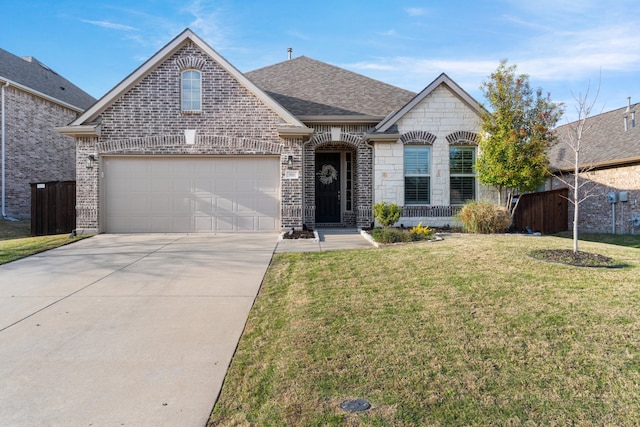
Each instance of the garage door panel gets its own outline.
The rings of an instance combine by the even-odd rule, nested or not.
[[[279,204],[275,204],[273,199],[264,198],[257,200],[257,205],[255,210],[261,214],[261,216],[278,217],[279,211]]]
[[[168,192],[172,185],[170,178],[164,177],[158,177],[154,178],[151,182],[151,186],[150,190],[152,193],[161,194]]]
[[[225,175],[229,177],[234,176],[236,172],[236,164],[233,162],[218,162],[214,164],[215,170],[215,175],[218,177],[224,177]],[[249,161],[251,159],[246,159]]]
[[[155,198],[151,199],[151,210],[154,212],[160,212],[169,211],[171,206],[171,201],[170,199],[165,197],[166,198]]]
[[[198,178],[195,180],[194,187],[194,191],[200,193],[205,193],[212,194],[214,190],[214,181],[210,178],[212,177],[209,177],[205,178]]]
[[[258,229],[255,231],[267,231],[274,230],[277,226],[276,222],[274,218],[274,217],[269,216],[269,217],[264,216],[258,218]]]
[[[226,216],[218,216],[216,217],[215,218],[215,227],[216,231],[234,231],[234,218],[230,216],[224,217]]]
[[[220,177],[213,181],[213,186],[212,191],[216,194],[228,194],[230,195],[235,194],[236,189],[235,187],[235,183],[233,179],[228,177]],[[215,175],[218,176],[220,175]]]
[[[172,210],[175,215],[182,215],[189,216],[193,210],[191,200],[187,198],[178,196],[170,199],[173,203]]]
[[[251,213],[256,211],[256,201],[255,199],[251,199],[244,197],[242,197],[237,199],[237,212],[241,214]]]
[[[238,228],[245,230],[257,231],[255,225],[258,220],[259,219],[252,216],[248,216],[246,217],[242,216],[238,216],[237,219],[238,223],[237,224]]]
[[[172,219],[168,217],[152,216],[149,221],[145,218],[136,218],[134,226],[143,228],[148,227],[147,232],[158,232],[164,229],[171,227],[172,223]],[[147,221],[149,225],[145,225]]]
[[[241,194],[250,194],[254,193],[257,187],[256,182],[257,181],[253,179],[242,178],[238,179],[238,185],[236,191]]]
[[[173,232],[190,232],[195,231],[193,225],[193,219],[191,215],[187,216],[175,216],[171,218],[172,224],[170,228]],[[163,230],[157,230],[162,231],[166,230],[166,228]]]
[[[120,157],[105,157],[105,189],[106,231],[113,232],[275,231],[279,230],[280,218],[280,163],[278,158],[192,158]]]
[[[198,215],[202,215],[211,216],[215,211],[213,208],[213,203],[214,199],[210,197],[198,197],[195,201],[195,213]]]
[[[192,192],[193,189],[191,180],[187,178],[171,178],[171,184],[170,191],[175,194],[183,194],[186,192]]]
[[[206,232],[215,231],[214,226],[214,219],[210,216],[196,216],[194,225],[195,227],[195,231],[202,232]]]

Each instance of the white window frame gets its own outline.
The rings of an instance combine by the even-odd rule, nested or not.
[[[200,70],[189,68],[181,72],[180,86],[181,100],[181,112],[202,112],[202,73]],[[197,88],[189,87],[185,89],[186,77],[187,75],[192,76],[191,72],[198,76],[197,80],[199,84]],[[197,79],[189,79],[188,82],[192,83]],[[187,94],[191,95],[187,100],[186,98]]]
[[[468,200],[477,200],[477,177],[474,169],[477,156],[477,150],[475,146],[465,145],[451,145],[449,148],[449,181],[450,203],[452,205],[464,205]],[[465,200],[453,200],[452,197],[453,192],[452,183],[453,182],[452,178],[473,178],[473,197]],[[468,152],[472,152],[471,170],[470,172],[456,173],[452,172],[452,166],[451,162],[452,156],[452,150],[460,150]]]
[[[404,179],[404,205],[415,206],[427,206],[431,204],[431,188],[432,190],[431,181],[431,175],[432,149],[431,145],[415,144],[406,144],[403,148]],[[407,200],[407,178],[415,178],[413,177],[422,178],[427,178],[427,200],[417,200],[411,201]],[[412,149],[426,150],[428,154],[428,158],[427,162],[424,166],[426,170],[418,173],[407,170],[407,151]]]

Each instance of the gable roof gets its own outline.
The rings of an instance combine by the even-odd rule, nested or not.
[[[628,106],[587,118],[585,125],[586,130],[582,138],[580,152],[581,167],[602,167],[633,163],[640,163],[640,102]],[[575,127],[578,122],[572,122],[558,127],[553,131],[559,140],[549,149],[549,158],[552,168],[556,170],[567,170],[573,168],[574,154],[570,147],[563,142],[568,141],[572,126]],[[636,123],[632,128],[632,113],[635,113]],[[627,116],[627,130],[625,131],[624,121]]]
[[[439,85],[445,85],[459,98],[468,105],[471,109],[479,114],[482,108],[477,101],[473,98],[456,83],[443,72],[437,78],[399,110],[382,121],[375,127],[373,134],[383,134],[391,130],[393,126],[397,124],[400,119],[434,91]]]
[[[18,57],[5,50],[0,48],[0,81],[12,83],[22,88],[50,98],[67,105],[73,107],[79,111],[85,110],[96,101],[94,98],[33,57]]]
[[[58,128],[59,132],[72,136],[96,134],[98,124],[94,123],[101,113],[141,80],[177,51],[189,40],[193,43],[234,78],[242,85],[276,113],[282,120],[285,127],[283,132],[290,136],[297,135],[299,131],[305,134],[310,132],[298,119],[260,89],[200,38],[187,28],[127,77],[112,89],[67,127]]]
[[[303,56],[246,73],[247,77],[294,114],[303,120],[315,116],[373,116],[379,120],[399,108],[411,99],[415,93],[370,78],[338,67]]]

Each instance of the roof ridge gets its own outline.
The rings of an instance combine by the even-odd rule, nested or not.
[[[303,60],[307,60],[322,66],[330,67],[340,72],[346,72],[351,74],[368,80],[376,83],[377,84],[381,84],[391,88],[398,89],[405,91],[409,93],[416,94],[416,92],[379,80],[354,71],[332,64],[313,58],[303,55],[293,58],[289,60],[285,60],[277,63],[249,71],[244,74],[249,74],[261,71],[295,61]]]

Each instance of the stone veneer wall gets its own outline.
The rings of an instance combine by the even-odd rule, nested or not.
[[[332,151],[351,152],[353,165],[353,210],[341,212],[342,224],[346,226],[354,226],[364,228],[369,226],[372,220],[371,215],[373,200],[372,170],[373,166],[373,148],[364,141],[364,136],[373,127],[365,125],[310,125],[314,130],[314,135],[304,146],[304,201],[305,205],[304,224],[310,228],[315,228],[316,224],[315,219],[315,155],[316,151]],[[340,138],[336,141],[332,141],[332,128],[340,127]]]
[[[480,120],[475,111],[466,104],[442,84],[397,122],[397,126],[402,138],[394,143],[379,143],[375,144],[374,173],[375,190],[374,195],[375,202],[384,201],[404,206],[404,143],[426,144],[431,146],[431,206],[449,206],[450,201],[449,178],[449,145],[476,145],[474,141],[468,141],[481,130]],[[421,221],[424,225],[437,226],[452,225],[454,217],[402,217],[399,222],[406,226],[412,226]],[[495,191],[477,183],[477,198],[495,200]]]
[[[53,181],[75,180],[75,144],[73,139],[62,135],[55,131],[54,127],[67,125],[77,117],[77,112],[68,108],[36,96],[10,85],[5,90],[5,173],[6,177],[5,190],[6,212],[8,216],[19,217],[29,217],[31,213],[31,194],[30,183]]]
[[[640,233],[640,227],[632,227],[630,220],[635,217],[640,217],[640,165],[632,165],[612,168],[594,170],[584,174],[580,182],[582,184],[585,180],[592,181],[584,185],[584,189],[594,188],[590,197],[579,205],[579,218],[578,227],[579,231],[612,233],[614,220],[611,205],[607,200],[608,192],[616,192],[627,191],[629,202],[619,202],[615,204],[615,230],[617,234]],[[551,183],[551,189],[563,188],[567,186],[557,178],[552,178]],[[569,229],[573,228],[574,205],[569,202]],[[573,195],[571,191],[568,198],[572,199]],[[571,175],[564,178],[573,179]]]
[[[78,169],[77,190],[77,227],[88,232],[103,232],[102,220],[99,216],[102,190],[100,182],[100,160],[92,170],[84,166],[88,155],[93,154],[99,159],[103,155],[223,155],[280,156],[282,175],[284,177],[289,154],[294,156],[294,164],[301,165],[302,157],[301,139],[281,139],[276,128],[281,118],[192,43],[188,42],[174,54],[119,98],[101,114],[101,135],[97,138],[78,138],[77,165]],[[281,198],[283,227],[301,227],[302,221],[300,191],[302,179],[302,173],[297,180],[283,179]],[[186,68],[198,68],[202,73],[202,112],[182,112],[180,96],[181,71]],[[195,145],[186,145],[184,129],[196,129]]]

